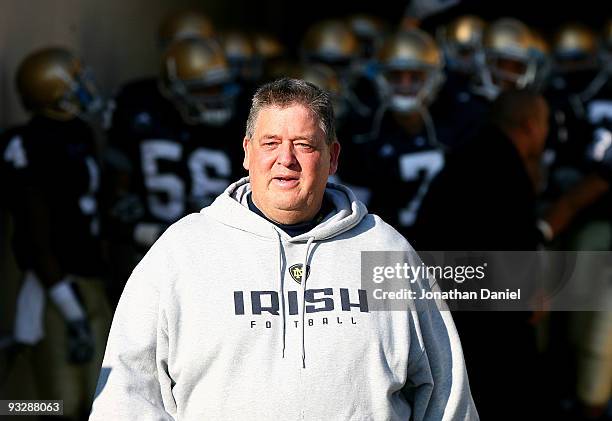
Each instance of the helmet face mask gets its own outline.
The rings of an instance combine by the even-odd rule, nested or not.
[[[491,100],[495,99],[502,91],[512,88],[521,89],[534,87],[537,81],[538,69],[538,54],[536,50],[536,39],[530,29],[520,21],[508,18],[503,18],[493,23],[485,32],[483,50],[478,56],[478,82],[473,88],[474,92],[482,95]]]
[[[527,87],[534,81],[535,73],[535,68],[533,63],[528,60],[514,59],[510,57],[498,56],[493,55],[488,57],[487,65],[491,70],[492,82],[502,90],[513,88],[521,89]]]
[[[77,74],[69,81],[67,81],[69,88],[64,96],[58,104],[65,111],[82,117],[86,119],[90,116],[100,111],[103,107],[103,103],[97,92],[90,70],[86,68]]]
[[[475,57],[477,53],[477,49],[470,46],[453,45],[448,47],[447,57],[447,63],[449,68],[455,71],[466,74],[471,74],[476,67],[476,61]]]
[[[381,65],[381,75],[378,80],[379,86],[389,108],[396,113],[407,114],[419,111],[428,106],[434,101],[439,89],[444,81],[442,57],[433,39],[425,33],[417,29],[397,35],[397,36],[387,42],[383,48],[379,58]]]
[[[417,96],[419,92],[423,87],[427,79],[427,72],[424,70],[419,70],[415,69],[409,70],[405,69],[403,70],[392,70],[385,72],[385,76],[393,92],[403,95]]]
[[[90,73],[87,69],[83,69],[80,63],[71,52],[62,48],[52,47],[40,50],[31,54],[22,61],[17,73],[17,86],[25,107],[31,112],[43,115],[56,120],[69,120],[75,117],[86,119],[103,108],[102,100],[98,95]]]
[[[390,92],[389,97],[389,105],[392,110],[397,113],[411,113],[416,111],[422,104],[422,96],[421,92],[424,92],[427,79],[427,72],[423,70],[410,70],[404,69],[402,70],[390,70],[383,73],[387,85]]]
[[[230,82],[229,75],[225,79],[209,84],[201,84],[200,81],[183,81],[179,79],[175,79],[170,82],[169,86],[174,102],[185,122],[193,125],[198,124],[202,124],[214,126],[220,126],[227,123],[233,116],[235,106],[236,98],[238,94],[238,86]]]
[[[485,24],[483,20],[476,16],[469,15],[465,15],[457,18],[448,25],[440,29],[437,36],[444,52],[447,67],[453,71],[465,74],[472,74],[475,70],[477,66],[476,57],[477,53],[482,47],[482,41]]]

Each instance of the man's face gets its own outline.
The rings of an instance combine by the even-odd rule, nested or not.
[[[267,216],[278,223],[291,224],[311,220],[320,208],[328,176],[334,174],[337,168],[340,146],[338,142],[327,145],[324,133],[314,116],[303,105],[295,104],[283,108],[277,107],[266,107],[261,110],[256,121],[252,140],[245,137],[243,144],[245,156],[243,165],[249,172],[254,204]]]

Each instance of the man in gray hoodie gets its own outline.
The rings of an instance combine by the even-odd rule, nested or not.
[[[90,420],[176,419],[393,420],[479,420],[469,388],[461,347],[450,313],[439,302],[404,311],[374,311],[361,281],[362,251],[400,251],[413,256],[415,251],[397,232],[375,215],[370,215],[349,189],[326,181],[337,169],[340,146],[335,136],[330,96],[313,85],[299,80],[282,79],[261,87],[254,96],[244,141],[244,165],[250,176],[231,185],[212,205],[173,224],[147,253],[130,277],[118,305],[108,342]],[[420,279],[421,285],[432,286],[431,279]]]

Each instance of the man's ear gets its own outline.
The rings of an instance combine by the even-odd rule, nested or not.
[[[246,137],[244,137],[243,142],[244,157],[243,161],[243,165],[244,169],[248,171],[249,169],[249,146],[250,140]]]
[[[338,167],[339,157],[341,147],[340,143],[336,140],[334,140],[330,146],[329,144],[330,152],[330,162],[329,175],[334,175],[336,172]]]

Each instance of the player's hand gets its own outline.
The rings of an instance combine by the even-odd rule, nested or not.
[[[66,322],[67,330],[67,336],[68,356],[69,362],[76,364],[84,364],[89,362],[93,359],[94,353],[94,338],[89,323],[87,319],[79,319],[81,320],[69,321]]]

